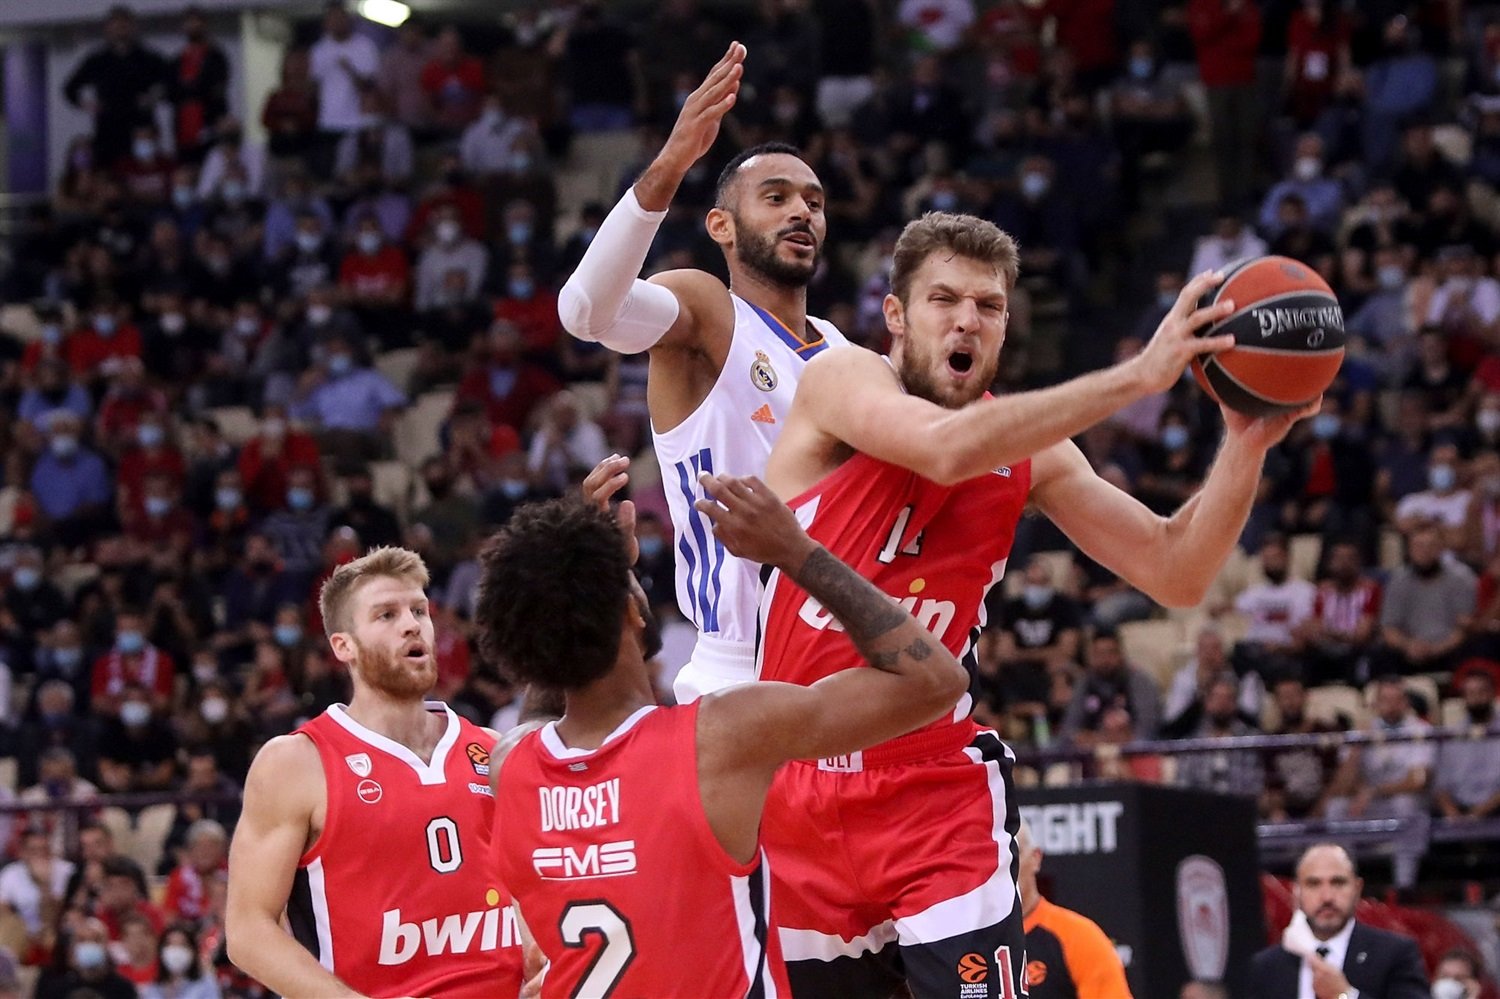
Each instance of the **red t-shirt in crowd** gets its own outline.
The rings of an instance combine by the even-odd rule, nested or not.
[[[394,245],[386,244],[374,255],[352,252],[345,256],[340,266],[339,285],[344,289],[356,295],[386,295],[394,291],[404,295],[409,287],[410,266],[404,252]]]
[[[293,467],[308,467],[317,471],[321,482],[320,451],[314,438],[309,434],[288,429],[278,453],[268,453],[264,438],[257,437],[247,442],[242,449],[237,464],[248,505],[262,511],[281,509],[285,507],[289,473]]]
[[[1256,3],[1246,0],[1237,11],[1231,12],[1226,0],[1189,0],[1187,15],[1189,29],[1194,41],[1201,80],[1208,87],[1244,86],[1254,83],[1261,30],[1260,13]]]
[[[91,377],[97,373],[100,366],[111,360],[129,358],[140,358],[142,353],[142,340],[140,332],[134,324],[126,322],[120,324],[111,336],[105,338],[91,328],[78,329],[64,341],[64,354],[74,373]]]
[[[530,299],[501,298],[495,302],[494,315],[496,319],[508,321],[515,326],[520,334],[527,353],[549,353],[555,350],[561,330],[556,293],[548,289],[538,289]]]
[[[148,643],[141,652],[129,655],[113,650],[99,657],[93,668],[91,690],[93,700],[96,705],[108,699],[121,697],[128,682],[137,684],[168,700],[174,692],[175,665],[170,654]]]

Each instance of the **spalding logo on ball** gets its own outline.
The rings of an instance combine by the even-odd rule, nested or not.
[[[1262,416],[1296,410],[1316,399],[1335,379],[1344,356],[1346,342],[1343,313],[1331,288],[1311,267],[1284,256],[1263,256],[1234,263],[1225,268],[1225,279],[1200,302],[1203,307],[1225,298],[1235,302],[1236,312],[1199,332],[1201,336],[1233,334],[1237,345],[1226,351],[1194,360],[1191,367],[1199,384],[1217,401],[1247,415]]]

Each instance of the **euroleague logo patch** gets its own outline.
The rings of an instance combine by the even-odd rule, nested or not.
[[[988,972],[987,963],[984,957],[977,953],[967,953],[960,958],[957,965],[957,970],[961,981],[967,984],[979,984],[986,981]]]
[[[1027,985],[1039,985],[1046,981],[1048,970],[1046,964],[1042,961],[1038,960],[1032,960],[1027,965]]]
[[[358,784],[356,792],[361,801],[371,804],[377,803],[383,797],[383,790],[380,784],[372,779],[364,779]]]
[[[476,775],[487,778],[490,774],[490,751],[478,743],[469,743],[466,748],[466,752]]]

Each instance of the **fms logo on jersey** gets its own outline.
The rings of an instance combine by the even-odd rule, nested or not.
[[[476,775],[487,778],[490,774],[490,751],[478,742],[467,744],[466,753]]]

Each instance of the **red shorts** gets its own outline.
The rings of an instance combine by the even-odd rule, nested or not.
[[[1018,812],[1012,798],[1012,754],[993,732],[965,724],[954,733],[956,745],[924,759],[870,767],[857,760],[792,763],[779,773],[766,804],[761,834],[772,872],[775,916],[795,995],[888,995],[892,979],[905,979],[916,996],[1022,996],[1024,930],[1016,885]]]

